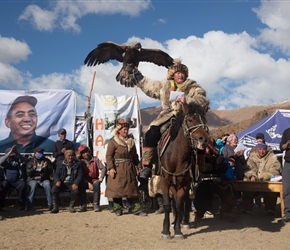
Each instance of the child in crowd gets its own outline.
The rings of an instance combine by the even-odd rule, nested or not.
[[[226,172],[227,173],[224,173],[221,177],[222,180],[230,180],[228,181],[236,180],[236,177],[234,173],[235,171],[235,162],[234,158],[229,158],[224,160],[224,162],[227,164],[228,168]]]

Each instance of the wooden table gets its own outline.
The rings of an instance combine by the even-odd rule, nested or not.
[[[282,218],[284,215],[284,206],[283,193],[282,182],[259,181],[244,181],[239,180],[235,181],[226,181],[226,183],[230,183],[234,187],[236,191],[247,192],[272,192],[279,193],[280,197],[281,211]]]

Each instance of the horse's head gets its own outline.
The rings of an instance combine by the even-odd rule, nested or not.
[[[203,110],[199,105],[186,105],[184,111],[185,117],[184,115],[183,126],[185,136],[189,138],[191,142],[191,146],[195,149],[200,150],[205,150],[206,147],[210,140],[210,138],[207,125],[206,124],[205,112]]]

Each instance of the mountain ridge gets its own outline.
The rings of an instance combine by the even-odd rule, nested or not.
[[[280,103],[271,104],[267,105],[261,105],[249,106],[238,108],[225,110],[221,110],[211,109],[207,112],[206,116],[207,120],[207,124],[209,128],[211,136],[215,138],[219,138],[224,134],[238,133],[253,125],[261,120],[266,117],[270,115],[279,109],[290,109],[290,98]],[[140,110],[141,116],[142,132],[146,132],[151,121],[157,117],[161,111],[161,106],[154,106],[156,107],[145,108]]]

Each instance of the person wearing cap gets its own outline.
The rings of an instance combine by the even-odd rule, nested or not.
[[[26,165],[27,177],[27,181],[29,189],[26,206],[26,210],[30,210],[32,207],[35,194],[35,193],[39,187],[42,187],[45,191],[49,211],[50,210],[52,210],[51,184],[51,176],[53,172],[53,169],[51,161],[47,158],[45,157],[43,148],[37,147],[39,148],[35,148],[34,152],[34,156],[28,161]]]
[[[53,156],[55,159],[56,165],[58,161],[63,161],[65,157],[64,156],[64,152],[67,150],[74,150],[74,146],[73,142],[72,142],[67,139],[66,138],[67,133],[66,129],[62,128],[58,130],[58,134],[59,140],[58,140],[54,143],[52,153],[53,151]]]
[[[133,68],[129,65],[127,69],[129,77],[129,79],[133,79],[138,87],[149,97],[160,100],[163,110],[155,120],[150,123],[149,129],[146,133],[142,153],[142,165],[145,167],[140,175],[140,178],[148,179],[151,174],[152,164],[155,157],[157,144],[161,137],[161,127],[180,111],[180,104],[177,102],[185,102],[188,104],[192,104],[199,105],[206,113],[209,108],[209,100],[206,96],[206,91],[195,81],[188,78],[188,67],[181,63],[181,59],[178,58],[173,61],[173,65],[168,70],[166,79],[160,81],[156,80],[153,80],[143,76],[137,68]],[[170,98],[171,92],[183,92],[184,96],[176,100]],[[121,84],[126,85],[124,82],[127,78],[122,75],[118,75],[116,80],[121,82]]]
[[[69,212],[73,213],[77,212],[76,211],[74,207],[77,197],[79,197],[80,203],[80,207],[77,211],[79,212],[83,212],[87,211],[86,202],[86,184],[84,181],[84,173],[82,165],[80,161],[76,159],[74,150],[69,149],[64,152],[64,160],[57,162],[56,170],[54,174],[54,184],[51,191],[52,193],[52,198],[53,208],[50,213],[59,213],[59,194],[62,192],[69,191],[70,195]]]
[[[282,167],[281,169],[281,164],[274,153],[272,151],[268,151],[268,147],[265,143],[257,144],[257,152],[250,154],[250,155],[247,161],[247,168],[244,174],[244,181],[270,181],[272,176],[281,175]],[[273,193],[264,193],[264,202],[266,214],[271,215],[275,215],[275,210],[277,198],[277,194]],[[243,204],[246,211],[253,212],[253,193],[244,192],[243,200]]]
[[[257,154],[258,149],[257,146],[257,145],[263,143],[265,144],[265,137],[263,133],[262,132],[258,132],[255,137],[256,139],[256,145],[250,149],[249,155],[249,157],[252,153]],[[253,207],[260,209],[262,205],[262,203],[261,198],[255,198],[255,206]],[[272,151],[272,149],[268,144],[267,151]]]
[[[256,145],[253,147],[251,149],[249,153],[249,155],[254,152],[255,153],[257,153],[257,145],[263,143],[265,144],[266,143],[265,141],[265,137],[263,133],[259,132],[260,133],[257,133],[255,137],[256,139]],[[272,151],[272,148],[268,145],[267,149],[268,151]]]
[[[4,173],[4,179],[1,183],[0,189],[2,189],[0,197],[0,211],[5,206],[5,200],[6,196],[9,189],[13,188],[17,190],[19,195],[19,209],[24,211],[26,202],[26,175],[25,162],[25,158],[19,154],[16,148],[16,145],[12,146],[13,147],[5,149],[5,154],[0,160],[0,165]]]
[[[84,176],[86,184],[87,189],[93,191],[93,209],[96,213],[101,211],[100,204],[100,184],[103,180],[105,176],[107,171],[105,166],[103,164],[98,157],[94,157],[92,156],[90,148],[86,145],[85,144],[81,144],[78,148],[79,158],[83,164],[82,164],[84,171]],[[101,171],[101,175],[99,177],[99,171]]]
[[[228,167],[227,166],[227,170],[222,176],[222,180],[228,180],[230,181],[235,180],[237,179],[235,175],[235,159],[232,157],[227,158],[229,159],[225,159],[225,163],[226,163]]]
[[[4,152],[6,148],[9,148],[16,144],[17,151],[20,153],[33,153],[34,148],[39,147],[44,148],[46,152],[52,152],[53,141],[45,137],[36,135],[36,129],[38,120],[36,108],[37,100],[34,96],[18,96],[13,102],[8,105],[7,112],[5,120],[5,124],[10,130],[9,136],[6,138],[0,141],[0,153]]]
[[[122,215],[122,198],[127,198],[127,205],[129,208],[129,212],[140,215],[145,215],[140,209],[139,196],[140,196],[137,179],[137,168],[139,172],[142,167],[141,163],[140,163],[135,144],[133,137],[128,134],[130,124],[124,121],[125,120],[120,120],[112,132],[113,137],[109,141],[107,145],[106,158],[106,162],[108,171],[109,171],[108,175],[107,184],[105,192],[105,196],[109,198],[113,198],[114,204],[115,214],[118,216]]]

